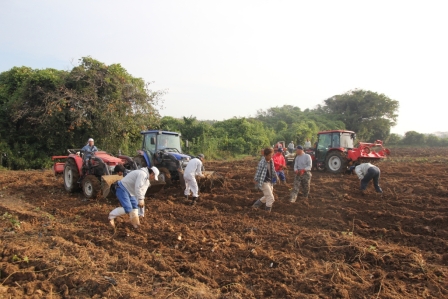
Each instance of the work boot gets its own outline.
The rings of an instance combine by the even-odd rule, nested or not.
[[[259,198],[252,206],[252,208],[258,208],[263,204]]]
[[[267,207],[266,205],[265,210],[267,212],[271,212],[272,208],[273,207]]]
[[[126,213],[123,207],[118,207],[111,211],[109,215],[109,222],[112,227],[115,228],[115,218],[126,214]]]
[[[138,209],[133,209],[129,214],[130,218],[130,222],[133,226],[134,228],[138,228],[140,226],[140,222],[138,214]]]
[[[196,205],[197,201],[197,197],[192,197],[190,204],[192,206]]]

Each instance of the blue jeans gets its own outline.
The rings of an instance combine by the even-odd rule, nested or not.
[[[286,178],[283,170],[278,171],[276,172],[278,177],[279,177],[280,181],[285,182],[286,180]]]
[[[375,167],[370,167],[367,171],[367,173],[361,181],[361,190],[366,190],[367,186],[369,181],[373,179],[373,183],[376,191],[380,193],[382,193],[382,190],[379,185],[380,171],[378,167],[374,166]]]
[[[137,199],[133,196],[131,196],[127,189],[124,187],[120,181],[119,180],[117,186],[116,191],[116,195],[120,202],[126,213],[130,213],[133,209],[138,209],[138,203]]]

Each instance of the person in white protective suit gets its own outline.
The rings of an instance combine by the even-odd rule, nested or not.
[[[199,154],[197,157],[190,160],[185,169],[184,174],[185,185],[186,187],[184,194],[187,199],[188,199],[191,191],[192,195],[190,205],[195,205],[198,197],[199,197],[198,191],[198,185],[196,180],[196,176],[203,177],[202,171],[203,161],[205,157],[203,154]]]
[[[130,216],[130,223],[136,228],[138,228],[140,224],[139,215],[139,208],[144,208],[144,202],[145,194],[150,185],[150,180],[158,180],[159,170],[155,167],[143,167],[143,168],[130,172],[121,180],[117,182],[116,191],[116,195],[122,206],[111,211],[109,215],[109,221],[111,226],[115,228],[115,218],[127,214]]]

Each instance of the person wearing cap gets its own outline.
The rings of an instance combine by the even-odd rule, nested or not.
[[[299,193],[300,187],[303,187],[303,195],[305,202],[307,202],[309,194],[311,178],[312,176],[311,172],[312,164],[312,160],[310,155],[305,153],[302,146],[298,145],[296,149],[296,156],[294,164],[295,179],[294,180],[293,188],[290,194],[289,202],[295,202]]]
[[[202,173],[203,162],[205,157],[203,154],[199,154],[196,158],[191,159],[188,163],[184,171],[184,175],[185,185],[186,186],[184,194],[185,198],[189,199],[190,193],[192,194],[191,202],[188,203],[191,205],[195,205],[199,195],[198,193],[199,191],[198,185],[196,180],[196,176],[203,178],[204,176]]]
[[[94,145],[94,141],[93,138],[89,138],[88,141],[88,143],[80,150],[83,152],[83,156],[85,160],[89,159],[91,157],[92,153],[98,151],[97,147]]]
[[[377,193],[384,193],[379,185],[380,173],[380,169],[376,166],[369,163],[363,163],[356,166],[352,166],[349,168],[349,172],[357,175],[361,182],[360,183],[360,189],[362,194],[365,194],[366,189],[369,182],[369,181],[373,180],[373,184],[375,189]]]
[[[278,148],[276,153],[274,154],[272,158],[274,163],[274,167],[278,178],[279,178],[280,182],[286,184],[286,179],[284,171],[285,168],[286,170],[286,163],[285,159],[283,155],[283,148]]]
[[[115,228],[115,218],[127,214],[129,214],[131,224],[136,228],[138,228],[140,224],[139,215],[139,208],[143,208],[145,203],[144,202],[145,194],[150,185],[150,180],[154,180],[158,181],[159,170],[155,167],[145,167],[135,170],[129,173],[121,180],[117,182],[116,191],[116,195],[122,206],[111,211],[109,215],[109,221],[111,226]]]
[[[273,194],[273,185],[276,180],[276,174],[274,164],[274,162],[272,158],[274,150],[271,148],[265,148],[263,151],[263,156],[259,162],[254,179],[256,188],[260,189],[264,195],[251,206],[256,209],[265,204],[265,211],[271,212],[273,204],[275,200]]]

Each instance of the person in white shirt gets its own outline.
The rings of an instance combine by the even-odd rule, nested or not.
[[[199,193],[198,185],[196,180],[196,176],[203,177],[202,171],[203,161],[205,157],[203,154],[199,154],[197,157],[190,160],[186,167],[184,171],[184,176],[185,184],[186,188],[184,194],[187,199],[188,199],[191,192],[192,196],[191,200],[190,205],[195,205],[197,200],[199,196],[198,191]]]
[[[150,180],[158,180],[159,170],[155,167],[143,167],[143,168],[130,172],[121,180],[117,182],[116,191],[116,195],[122,206],[111,211],[109,215],[109,221],[111,226],[115,228],[115,218],[127,214],[130,216],[130,221],[134,228],[138,228],[140,224],[138,212],[139,208],[144,208],[144,200],[146,192],[150,185]]]
[[[309,138],[307,138],[305,143],[304,144],[304,148],[306,149],[311,148],[311,140],[310,142]]]
[[[293,153],[295,148],[295,146],[292,140],[288,145],[288,151],[289,153]]]
[[[373,184],[375,189],[377,193],[384,193],[379,185],[380,173],[380,169],[376,166],[369,163],[363,163],[356,166],[351,166],[349,169],[350,173],[352,173],[356,174],[361,181],[360,184],[360,189],[363,194],[364,194],[367,187],[369,181],[373,179]]]

